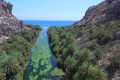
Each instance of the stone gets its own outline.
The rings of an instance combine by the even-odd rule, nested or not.
[[[120,0],[115,0],[108,6],[105,16],[105,21],[110,21],[118,19],[120,15]]]
[[[106,0],[107,3],[111,4],[114,0]]]
[[[10,14],[12,14],[12,10],[13,6],[9,1],[7,4],[7,9],[8,9]]]
[[[89,7],[85,14],[85,17],[88,17],[91,13],[96,7],[97,6],[93,6]]]
[[[5,0],[0,0],[0,35],[7,36],[11,36],[11,35],[19,33],[19,32],[25,28],[25,26],[24,22],[19,20],[13,15],[12,16],[12,11],[13,5],[9,2],[3,1]]]

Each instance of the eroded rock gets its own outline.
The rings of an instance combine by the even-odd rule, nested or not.
[[[0,35],[8,36],[12,36],[11,35],[19,33],[20,30],[21,32],[21,29],[24,29],[25,25],[23,22],[23,21],[18,20],[15,16],[12,15],[12,11],[13,5],[9,2],[3,1],[5,0],[0,0]]]
[[[108,8],[107,9],[105,17],[105,21],[110,21],[118,19],[120,16],[120,0],[110,0],[112,1]]]
[[[114,0],[106,0],[107,3],[111,4]]]

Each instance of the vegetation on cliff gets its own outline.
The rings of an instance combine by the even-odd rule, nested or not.
[[[29,54],[31,53],[31,50],[33,43],[39,34],[40,30],[41,32],[41,27],[36,25],[27,25],[29,28],[20,32],[19,34],[13,35],[8,39],[4,41],[0,49],[0,80],[17,80],[23,76],[25,66],[26,66],[25,64],[29,58]]]
[[[86,12],[86,13],[82,20],[79,21],[74,24],[75,25],[70,26],[66,26],[59,28],[60,27],[55,27],[49,28],[48,34],[49,34],[50,45],[52,49],[52,51],[56,56],[57,57],[59,66],[66,72],[65,79],[69,80],[73,79],[74,80],[119,80],[120,78],[120,32],[120,21],[119,17],[120,13],[120,0],[106,0],[95,6],[90,7]],[[95,78],[91,76],[95,75],[93,76],[97,75],[94,73],[98,73],[101,78],[97,79],[95,79],[99,77],[98,76]]]
[[[50,43],[51,49],[53,53],[54,55],[55,53],[58,63],[58,64],[65,72],[65,80],[107,80],[107,74],[103,71],[104,70],[94,65],[93,60],[94,60],[94,56],[91,51],[91,50],[87,48],[81,49],[79,49],[77,43],[75,41],[75,36],[77,36],[69,31],[67,31],[66,32],[65,27],[50,27],[48,31]]]

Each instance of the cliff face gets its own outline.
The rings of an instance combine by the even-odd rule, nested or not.
[[[86,13],[82,20],[79,21],[74,24],[75,25],[88,24],[93,26],[94,25],[98,23],[101,23],[115,20],[119,18],[120,18],[120,0],[108,0],[104,1],[99,4],[95,6],[93,6],[89,8],[88,9],[86,12]],[[104,22],[101,22],[102,21]]]
[[[9,2],[3,1],[5,0],[0,0],[0,35],[9,36],[13,35],[11,34],[15,34],[19,33],[20,30],[25,28],[25,26],[23,22],[19,20],[13,15],[12,16],[12,11],[13,5]]]
[[[88,8],[88,10],[86,12],[84,17],[79,21],[74,24],[74,25],[78,25],[85,24],[93,25],[100,21],[102,21],[105,17],[105,11],[106,11],[108,6],[106,1],[104,1],[99,4]]]

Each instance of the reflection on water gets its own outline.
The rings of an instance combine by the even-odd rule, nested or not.
[[[57,64],[56,65],[56,60],[53,56],[50,50],[49,45],[47,32],[47,28],[43,28],[43,29],[36,42],[33,48],[32,54],[30,56],[30,61],[27,67],[27,74],[26,76],[27,80],[64,80],[59,78],[61,77],[57,75],[52,76],[50,73],[52,72],[50,71],[56,70]],[[57,72],[58,75],[60,71],[58,72],[56,71],[54,72]]]

